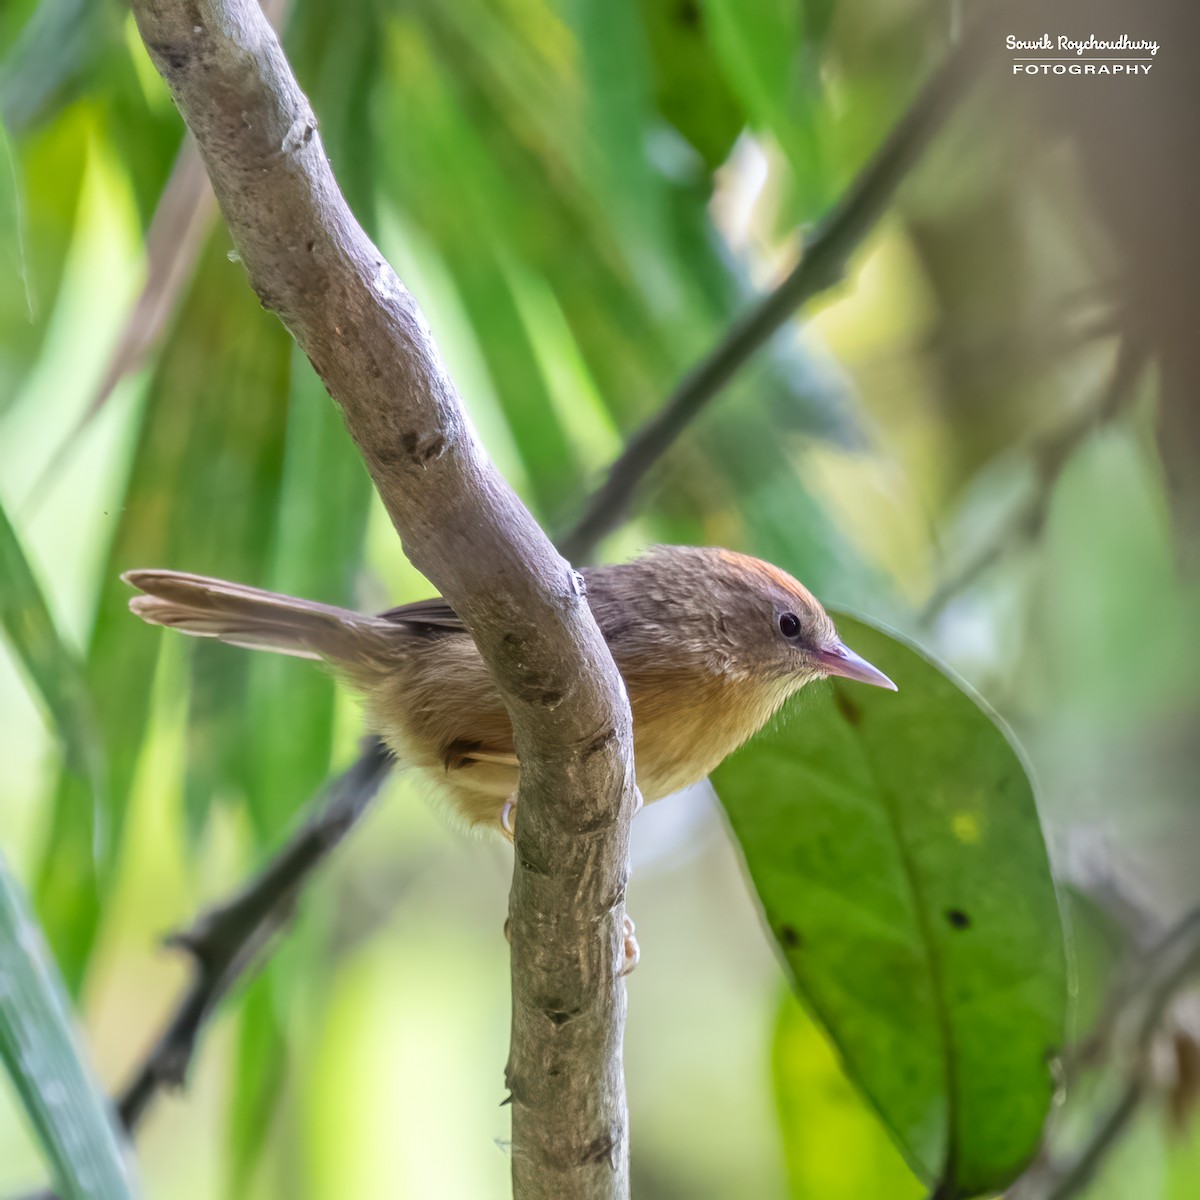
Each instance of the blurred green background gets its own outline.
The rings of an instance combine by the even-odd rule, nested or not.
[[[656,468],[635,518],[601,547],[610,560],[663,540],[727,545],[777,561],[827,601],[890,621],[952,664],[1012,724],[1030,756],[1063,878],[1094,897],[1080,930],[1079,1025],[1094,1016],[1123,947],[1197,902],[1196,451],[1187,336],[1159,336],[1143,296],[1166,293],[1189,259],[1168,235],[1193,182],[1168,135],[1139,159],[1143,229],[1163,231],[1166,245],[1130,245],[1120,203],[1095,204],[1097,137],[1117,156],[1175,111],[1171,77],[1114,127],[1054,80],[1022,86],[980,77],[839,284],[789,324]],[[157,940],[237,885],[282,838],[322,780],[356,754],[356,707],[312,666],[166,636],[127,616],[120,570],[152,565],[209,573],[371,610],[429,594],[406,561],[326,393],[272,315],[261,312],[183,142],[176,113],[118,0],[9,0],[0,11],[0,500],[33,566],[63,640],[79,654],[88,693],[56,724],[14,657],[0,647],[0,846],[31,897],[80,1008],[98,1074],[116,1089],[169,1010],[187,968]],[[846,189],[946,49],[958,9],[924,0],[851,4],[834,0],[294,0],[278,19],[348,201],[422,304],[489,452],[546,527],[563,531],[623,441],[748,304],[794,263],[809,229]],[[137,1139],[148,1195],[175,1199],[507,1196],[510,1182],[502,1072],[508,1039],[507,848],[463,838],[398,781],[305,897],[291,935],[263,973],[221,1007],[184,1095],[158,1104]],[[644,957],[631,982],[626,1058],[638,1200],[921,1195],[785,985],[716,805],[700,788],[637,817],[630,898]],[[1176,1200],[1200,1193],[1200,1147],[1180,1081],[1165,1080],[1086,1195]],[[44,1171],[14,1097],[0,1084],[0,1194],[36,1182]]]

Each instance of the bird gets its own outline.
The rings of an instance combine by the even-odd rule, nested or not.
[[[587,602],[625,683],[632,713],[635,776],[642,802],[653,802],[699,782],[767,723],[789,697],[812,681],[834,675],[896,691],[890,678],[843,644],[829,615],[810,591],[788,573],[762,560],[725,549],[660,545],[628,563],[582,569]],[[386,743],[400,766],[413,772],[470,828],[496,831],[511,841],[520,767],[503,698],[462,619],[440,596],[372,615],[176,570],[129,570],[121,578],[139,591],[129,606],[143,620],[191,635],[323,662],[362,697],[368,727]],[[622,976],[632,972],[641,957],[633,921],[625,914]]]
[[[696,785],[767,723],[789,697],[814,680],[833,675],[896,691],[895,683],[841,642],[832,619],[810,591],[785,571],[757,558],[717,547],[656,546],[631,562],[582,569],[587,601],[626,685],[632,712],[635,780],[646,804]],[[511,840],[519,771],[511,724],[502,697],[465,624],[443,598],[416,601],[373,616],[208,577],[169,570],[138,569],[121,576],[140,593],[128,605],[144,621],[238,646],[321,661],[361,696],[368,728],[386,743],[401,768],[413,771],[470,829],[494,830]]]

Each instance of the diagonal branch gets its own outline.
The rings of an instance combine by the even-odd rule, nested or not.
[[[635,804],[630,713],[623,685],[574,574],[487,458],[479,443],[417,304],[353,217],[334,181],[312,111],[255,0],[133,0],[133,12],[144,42],[196,140],[241,260],[264,306],[278,313],[336,400],[410,559],[465,620],[507,704],[522,765],[510,914],[513,984],[512,1045],[508,1072],[513,1084],[514,1189],[517,1196],[627,1197],[628,1136],[621,1054],[626,992],[619,976],[630,820]],[[579,1015],[565,1025],[550,1018],[566,1007]],[[601,1141],[613,1147],[607,1156],[592,1153]]]
[[[982,61],[983,23],[977,23],[933,74],[841,199],[818,225],[799,262],[777,286],[737,320],[710,353],[686,374],[664,405],[631,438],[600,486],[589,498],[575,524],[557,545],[574,562],[587,557],[599,541],[619,526],[640,483],[692,421],[801,306],[842,280],[851,255],[890,205],[896,190],[951,114],[967,85],[974,82]]]
[[[234,896],[201,914],[188,929],[168,937],[168,944],[187,950],[194,963],[193,979],[161,1036],[115,1101],[121,1122],[132,1133],[161,1087],[182,1087],[201,1028],[220,999],[243,977],[270,955],[274,938],[288,923],[301,890],[313,872],[341,842],[370,807],[391,768],[391,756],[378,738],[368,738],[357,761],[329,784],[313,812],[262,871]]]
[[[1071,1156],[1062,1160],[1047,1157],[1030,1169],[1009,1193],[1009,1200],[1067,1200],[1082,1193],[1119,1142],[1146,1100],[1154,1094],[1151,1060],[1155,1038],[1163,1028],[1171,1003],[1183,989],[1200,978],[1200,908],[1189,911],[1140,960],[1138,985],[1123,997],[1123,1005],[1110,1031],[1109,1060],[1125,1066],[1125,1078],[1116,1098],[1104,1112],[1081,1147]]]

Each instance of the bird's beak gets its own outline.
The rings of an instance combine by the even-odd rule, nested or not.
[[[886,689],[897,691],[897,686],[884,674],[860,656],[839,641],[831,647],[817,651],[815,657],[821,669],[828,675],[836,675]]]

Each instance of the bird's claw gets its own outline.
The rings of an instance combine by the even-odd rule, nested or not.
[[[624,918],[624,959],[622,968],[619,973],[621,977],[628,976],[636,967],[640,959],[640,948],[635,933],[635,926],[633,920],[626,914]]]

